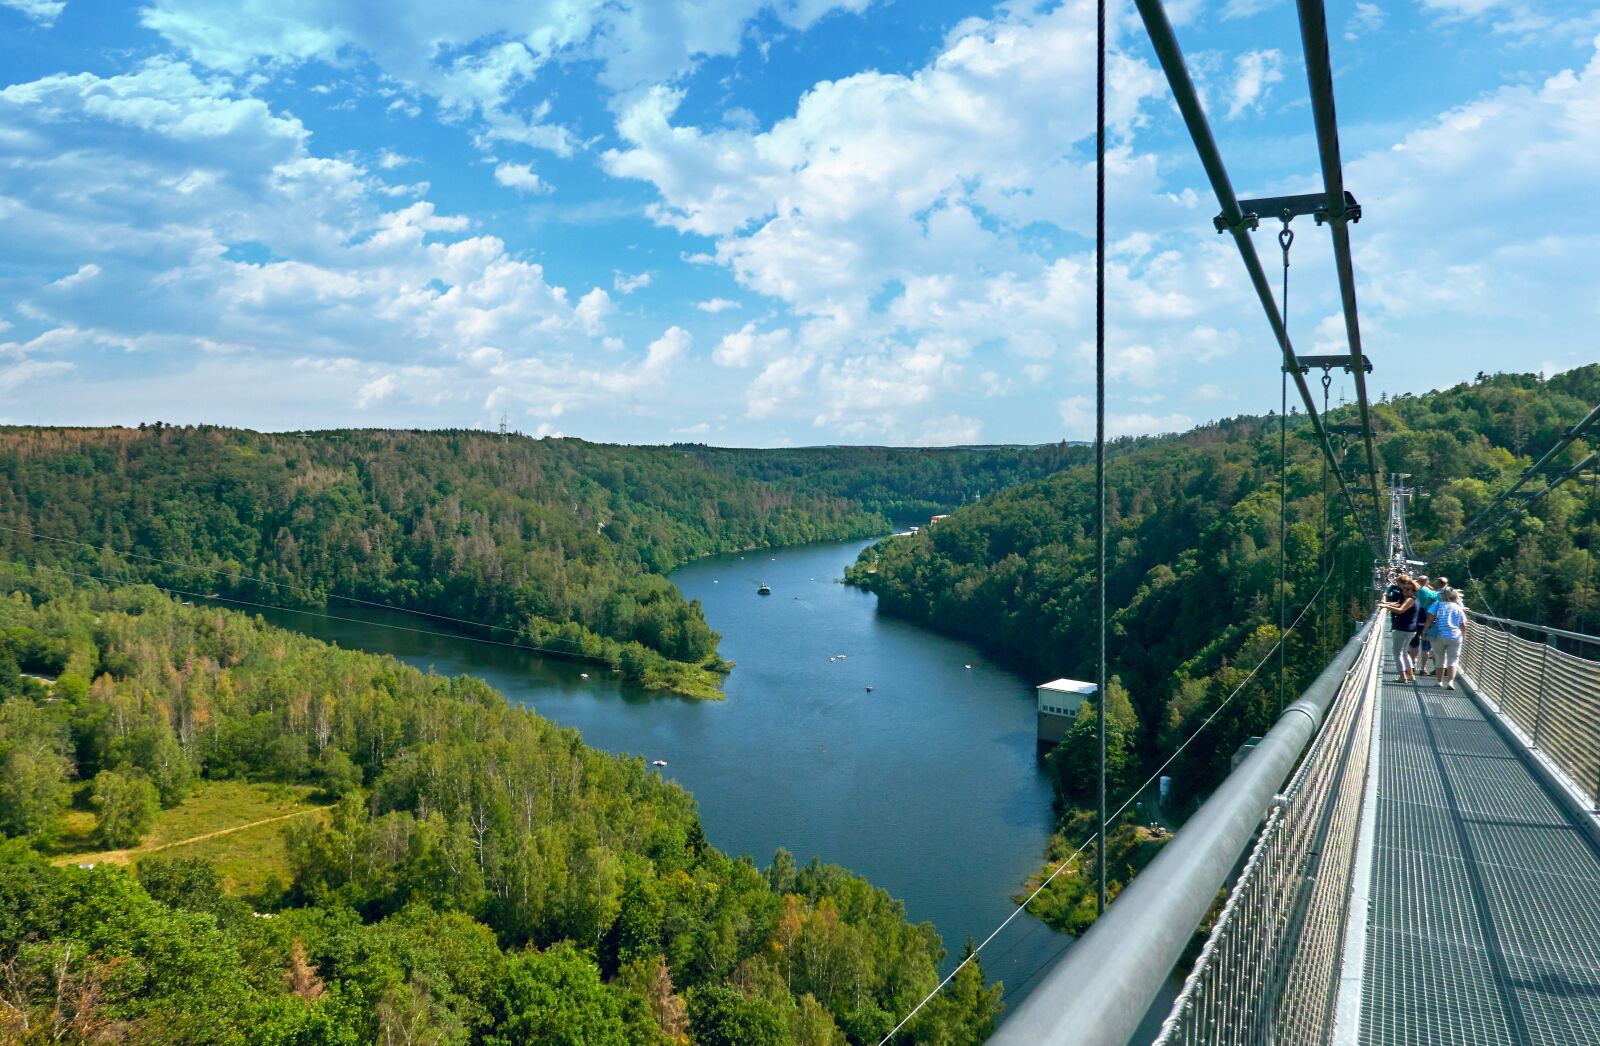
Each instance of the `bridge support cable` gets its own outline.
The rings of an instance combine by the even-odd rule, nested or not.
[[[1376,504],[1366,513],[1356,504],[1339,463],[1334,459],[1327,428],[1315,405],[1259,257],[1249,233],[1256,223],[1253,215],[1247,218],[1238,200],[1161,0],[1134,0],[1222,211],[1217,221],[1221,228],[1231,234],[1283,357],[1283,364],[1295,385],[1341,493],[1364,534],[1375,557],[1382,557],[1382,548],[1371,525],[1376,522]],[[1365,366],[1365,360],[1359,360],[1357,370]]]
[[[1104,913],[1107,903],[1107,792],[1108,675],[1107,670],[1107,559],[1105,445],[1106,398],[1105,393],[1106,364],[1105,360],[1106,326],[1105,297],[1106,208],[1105,182],[1106,160],[1106,34],[1107,0],[1097,0],[1096,165],[1096,456],[1097,618],[1098,645],[1096,698],[1098,713],[1098,812],[1096,876],[1097,880],[1097,914]]]
[[[1069,1042],[1086,1046],[1123,1045],[1135,1031],[1261,823],[1339,696],[1355,692],[1376,650],[1380,631],[1371,617],[1311,685],[1148,866],[1121,893],[1116,901],[989,1040],[996,1046]]]
[[[1281,715],[1285,701],[1287,640],[1285,634],[1286,612],[1287,481],[1287,408],[1288,368],[1281,372],[1279,421],[1280,453],[1278,465],[1279,505],[1278,592],[1278,634],[1282,640],[1279,645],[1276,711]],[[1282,254],[1282,288],[1281,305],[1283,321],[1286,329],[1289,317],[1289,285],[1290,251],[1294,237],[1289,216],[1285,215],[1278,238]]]
[[[1524,494],[1522,504],[1510,507],[1472,533],[1463,533],[1433,555],[1433,561],[1443,560],[1454,553],[1464,553],[1479,539],[1509,520],[1516,511],[1544,498],[1566,483],[1581,475],[1583,471],[1600,462],[1600,451],[1593,451],[1584,458],[1557,475],[1542,489]]]
[[[1581,438],[1600,421],[1600,405],[1597,405],[1583,420],[1564,432],[1560,440],[1533,464],[1524,470],[1514,484],[1495,499],[1433,553],[1432,558],[1438,560],[1491,527],[1484,522],[1495,518],[1494,514],[1535,476]],[[1542,493],[1547,493],[1559,484],[1553,484]]]
[[[1350,370],[1354,377],[1374,506],[1382,502],[1378,484],[1379,470],[1364,374],[1364,358],[1358,315],[1348,223],[1359,218],[1359,209],[1348,209],[1342,170],[1324,0],[1297,0],[1308,82],[1326,196],[1326,209],[1316,215],[1319,225],[1326,221],[1331,234],[1350,357]]]

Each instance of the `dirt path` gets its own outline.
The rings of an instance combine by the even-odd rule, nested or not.
[[[55,860],[56,864],[75,863],[79,864],[102,863],[127,864],[134,856],[145,855],[200,842],[224,835],[325,810],[324,806],[313,806],[288,813],[228,827],[154,846],[144,846],[80,855],[71,855]]]

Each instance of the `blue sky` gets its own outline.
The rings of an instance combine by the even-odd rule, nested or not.
[[[18,423],[212,422],[260,428],[495,426],[613,441],[738,444],[1037,442],[1092,435],[1093,8],[1082,3],[913,0],[550,0],[518,3],[312,0],[156,0],[142,7],[69,0],[0,0],[0,421]],[[1347,183],[1366,211],[1352,235],[1373,389],[1395,393],[1449,386],[1484,370],[1555,370],[1600,359],[1600,235],[1589,213],[1600,167],[1600,14],[1591,4],[1518,0],[1341,0],[1328,5]],[[1113,432],[1161,431],[1276,405],[1276,352],[1235,253],[1209,226],[1216,208],[1131,5],[1113,4],[1109,326]],[[1293,4],[1285,0],[1182,0],[1168,4],[1241,196],[1314,190],[1318,168]],[[1304,222],[1293,252],[1290,328],[1301,353],[1344,350],[1327,234]],[[1276,262],[1271,228],[1259,245]]]

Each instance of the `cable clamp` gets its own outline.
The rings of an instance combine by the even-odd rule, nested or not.
[[[1220,214],[1214,217],[1213,223],[1218,233],[1229,232],[1239,233],[1253,231],[1259,227],[1260,221],[1259,215],[1253,212],[1243,212],[1240,221],[1236,223],[1228,222],[1225,215]]]

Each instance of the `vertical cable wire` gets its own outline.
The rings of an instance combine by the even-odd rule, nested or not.
[[[1098,786],[1097,913],[1104,913],[1107,902],[1107,735],[1109,711],[1106,642],[1107,628],[1105,426],[1105,268],[1106,234],[1105,170],[1106,164],[1106,0],[1097,0],[1096,158],[1096,464],[1098,652],[1097,668],[1099,777]]]
[[[1286,544],[1287,522],[1287,463],[1286,440],[1287,392],[1289,370],[1286,364],[1281,375],[1279,485],[1280,489],[1278,593],[1279,656],[1277,690],[1277,711],[1280,716],[1285,706],[1286,662]],[[1289,212],[1285,211],[1279,239],[1283,261],[1282,319],[1286,331],[1289,323],[1289,281],[1290,249],[1294,236],[1289,224]]]
[[[1327,461],[1325,457],[1321,461],[1321,497],[1320,502],[1322,527],[1319,548],[1319,576],[1325,572],[1333,560],[1328,550],[1329,532]],[[1327,611],[1327,596],[1324,588],[1318,615],[1321,642],[1319,647],[1322,660],[1327,661],[1331,629]],[[1323,394],[1323,418],[1328,418],[1330,388],[1332,379],[1328,368],[1324,368],[1322,380]]]
[[[1288,372],[1284,370],[1281,381],[1279,485],[1280,491],[1278,586],[1279,636],[1284,641],[1279,644],[1277,694],[1277,711],[1281,715],[1285,705],[1286,663],[1286,543],[1287,521],[1286,421]],[[1287,277],[1284,288],[1287,294]]]

